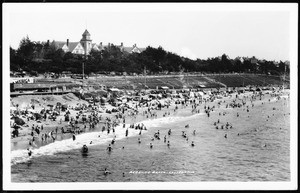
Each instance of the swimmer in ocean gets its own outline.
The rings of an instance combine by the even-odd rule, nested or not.
[[[112,151],[112,148],[110,143],[108,147],[107,146],[107,151],[110,152]]]
[[[191,146],[194,147],[195,145],[194,146],[194,141],[192,141]]]
[[[28,149],[28,155],[31,156],[32,154],[32,152],[28,147],[27,151]]]
[[[114,144],[115,143],[115,139],[114,138],[111,142],[111,144]]]
[[[110,174],[110,172],[106,169],[108,168],[105,168],[104,173],[104,175]]]

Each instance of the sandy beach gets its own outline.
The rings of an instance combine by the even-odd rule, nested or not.
[[[18,106],[21,109],[27,109],[32,113],[37,113],[45,109],[49,110],[59,103],[67,104],[71,119],[77,116],[78,120],[75,127],[81,131],[75,135],[79,135],[83,133],[101,131],[103,133],[103,126],[105,126],[107,132],[107,124],[115,121],[119,125],[118,129],[116,128],[117,135],[121,135],[125,134],[125,130],[132,124],[141,123],[142,121],[146,125],[147,120],[159,119],[168,116],[185,116],[187,111],[180,111],[186,108],[190,105],[189,101],[184,104],[174,104],[176,100],[179,103],[179,98],[167,98],[153,101],[158,101],[162,104],[169,104],[169,105],[158,110],[156,103],[152,103],[150,102],[148,107],[141,105],[137,106],[137,101],[131,101],[127,103],[128,107],[138,107],[136,112],[129,108],[125,108],[121,114],[121,109],[116,113],[106,113],[105,110],[111,110],[116,107],[106,104],[105,106],[95,105],[99,108],[96,110],[91,110],[87,101],[78,99],[74,94],[68,94],[66,95],[61,95],[43,96],[33,95],[16,97],[11,99],[11,105],[14,107]],[[66,128],[71,128],[70,121],[66,121],[64,116],[67,112],[61,112],[56,117],[55,121],[49,118],[45,119],[35,120],[30,119],[30,113],[26,115],[22,115],[21,118],[25,121],[24,125],[20,126],[18,137],[13,137],[11,140],[11,151],[31,148],[35,149],[47,145],[56,141],[64,140],[72,138],[72,132],[66,132]],[[220,106],[221,103],[229,103],[234,99],[239,99],[252,96],[252,92],[246,92],[248,93],[238,95],[233,94],[210,101],[202,102],[212,107]],[[94,112],[98,112],[100,117],[95,126],[92,126],[87,123],[82,121],[82,116],[84,115],[88,117]],[[275,101],[274,97],[263,97],[261,100],[257,100],[252,104],[261,103]],[[54,140],[48,137],[48,140],[42,139],[42,135],[49,135],[51,131],[54,135]],[[35,128],[37,125],[41,133],[34,132],[32,128]],[[199,109],[198,113],[204,113],[204,110]],[[112,140],[115,136],[111,135],[108,140]],[[84,105],[86,108],[80,109],[79,107]],[[14,124],[12,119],[10,125]],[[271,93],[269,90],[264,93]],[[152,109],[147,113],[147,109]],[[177,107],[178,111],[174,111]],[[124,128],[123,124],[127,124]],[[63,134],[62,128],[65,130]],[[14,130],[12,127],[11,132]]]

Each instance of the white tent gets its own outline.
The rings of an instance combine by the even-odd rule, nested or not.
[[[17,108],[15,107],[10,107],[10,110],[13,111],[17,110]]]
[[[208,95],[204,95],[201,97],[208,99],[206,98],[210,98],[210,96]]]
[[[200,92],[199,90],[198,95],[203,96],[204,94],[201,90]]]
[[[165,86],[161,86],[161,88],[165,90],[169,89],[169,87]]]
[[[118,92],[121,91],[117,88],[110,88],[110,91],[114,92]]]
[[[195,96],[194,92],[190,92],[190,93],[189,97],[194,98],[192,97],[196,97]]]
[[[29,112],[35,113],[36,111],[32,109],[31,110],[30,108],[26,110]]]

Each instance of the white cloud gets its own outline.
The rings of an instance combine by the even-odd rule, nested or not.
[[[195,60],[197,57],[189,48],[185,47],[184,46],[181,50],[180,55],[184,57],[191,58],[189,59]]]

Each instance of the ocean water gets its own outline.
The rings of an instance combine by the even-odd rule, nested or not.
[[[106,132],[97,131],[78,135],[76,141],[69,139],[53,143],[33,150],[33,155],[29,160],[26,150],[18,150],[12,151],[12,156],[11,170],[12,182],[137,182],[171,182],[218,181],[290,181],[290,127],[289,102],[287,98],[277,101],[272,98],[271,102],[256,101],[254,107],[249,108],[250,112],[246,112],[246,108],[225,108],[225,103],[218,107],[208,117],[204,112],[204,104],[200,105],[200,114],[191,113],[191,107],[179,107],[179,111],[175,113],[170,109],[171,114],[166,117],[162,117],[163,112],[158,112],[158,119],[153,118],[142,122],[148,130],[139,135],[137,130],[129,129],[129,137],[125,138],[125,129],[121,127],[116,128],[116,142],[113,146],[112,152],[108,153],[106,149],[113,135],[107,136]],[[219,119],[223,126],[228,122],[232,125],[232,129],[216,129],[213,124]],[[88,156],[84,156],[79,152],[83,144],[87,144],[89,148]],[[151,141],[151,137],[159,130],[161,140]],[[188,141],[181,136],[183,130],[187,133]],[[170,143],[169,148],[163,139],[165,135]],[[110,172],[107,176],[103,172],[105,168]],[[170,128],[172,133],[169,137],[167,133]],[[195,147],[190,146],[194,140]],[[220,116],[219,112],[227,112]],[[142,142],[138,145],[138,137]],[[148,147],[153,142],[153,148]],[[189,128],[184,127],[189,123]],[[197,134],[192,134],[195,129]],[[223,137],[227,133],[227,138]],[[94,143],[89,144],[90,140]]]

